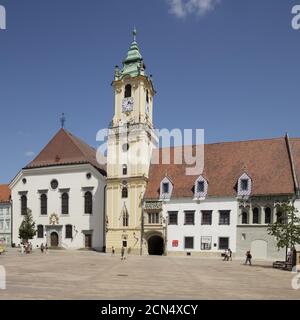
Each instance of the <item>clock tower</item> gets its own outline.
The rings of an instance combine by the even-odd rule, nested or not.
[[[133,30],[133,40],[121,69],[116,65],[112,85],[114,92],[114,115],[109,130],[107,160],[107,190],[106,251],[111,252],[113,246],[118,253],[124,246],[129,253],[140,254],[143,243],[141,238],[142,222],[142,202],[148,179],[149,169],[153,148],[157,147],[157,138],[153,129],[153,100],[155,92],[151,78],[146,73],[146,68],[136,40],[137,30]]]

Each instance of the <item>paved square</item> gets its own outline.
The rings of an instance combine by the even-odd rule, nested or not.
[[[6,254],[0,256],[0,264],[6,268],[7,278],[7,290],[0,290],[0,299],[300,299],[300,290],[293,290],[291,286],[291,280],[296,275],[289,272],[272,269],[271,262],[254,262],[252,267],[242,265],[242,261],[225,262],[220,259],[213,259],[194,257],[185,257],[129,256],[126,261],[121,261],[120,257],[85,251],[51,251],[47,254],[42,254],[38,250],[29,255],[22,255],[15,250],[10,249]]]

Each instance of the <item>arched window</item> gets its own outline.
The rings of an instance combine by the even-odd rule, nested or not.
[[[92,214],[93,208],[93,196],[91,192],[89,191],[88,190],[85,194],[85,214]]]
[[[127,98],[131,97],[132,95],[132,88],[130,84],[127,84],[125,87],[125,93],[124,97]]]
[[[127,175],[127,166],[125,163],[122,168],[123,174],[123,175]]]
[[[66,225],[65,230],[66,231],[65,236],[66,239],[70,239],[73,238],[73,229],[72,225]]]
[[[43,225],[38,225],[37,228],[37,238],[44,238],[44,229]]]
[[[265,207],[265,224],[270,224],[272,220],[271,217],[271,210],[268,206],[266,209]]]
[[[128,227],[129,223],[129,216],[127,211],[126,209],[123,213],[123,225],[124,227]]]
[[[259,224],[259,210],[258,208],[254,208],[253,211],[253,224]]]
[[[27,213],[27,197],[26,195],[22,195],[21,198],[21,215],[26,215]]]
[[[149,92],[150,91],[146,90],[146,102],[149,103]]]
[[[47,196],[46,194],[42,194],[40,198],[41,204],[41,215],[47,215]]]
[[[65,215],[69,214],[69,197],[68,193],[63,193],[62,196],[62,214],[66,214]]]
[[[242,224],[248,224],[248,213],[247,212],[243,212],[242,215]]]
[[[128,188],[127,187],[123,187],[122,190],[122,198],[128,198]]]

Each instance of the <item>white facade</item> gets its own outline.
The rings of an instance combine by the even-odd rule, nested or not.
[[[105,189],[106,181],[99,171],[89,164],[81,164],[79,165],[68,165],[49,167],[22,170],[10,185],[12,194],[13,220],[13,237],[12,242],[17,245],[21,242],[18,231],[24,217],[21,213],[21,199],[22,195],[26,195],[27,199],[27,207],[31,210],[36,227],[43,226],[43,236],[38,238],[38,234],[30,241],[34,248],[47,243],[49,247],[53,246],[53,238],[58,238],[58,247],[62,247],[68,249],[76,249],[90,247],[101,251],[105,245],[104,221],[105,219]],[[85,193],[88,191],[92,193],[92,214],[85,214]],[[69,207],[68,214],[62,214],[62,193],[67,193],[69,198],[68,205]],[[47,195],[47,214],[42,215],[41,208],[41,194]],[[72,226],[72,237],[66,235],[66,226]],[[57,179],[58,185],[54,191],[50,182]]]
[[[230,198],[208,198],[204,200],[197,201],[190,199],[183,199],[172,199],[169,201],[165,201],[163,205],[163,216],[166,220],[167,226],[167,249],[168,253],[175,253],[190,252],[191,254],[199,252],[208,254],[213,253],[222,253],[225,249],[224,245],[220,247],[220,238],[228,238],[228,246],[226,249],[230,248],[234,253],[236,250],[236,232],[238,205],[236,199]],[[190,225],[185,224],[185,211],[194,211],[194,224]],[[211,211],[211,224],[203,224],[202,217],[204,211]],[[220,220],[220,213],[225,211],[229,211],[229,224],[223,224]],[[178,219],[177,224],[170,224],[170,213],[178,212]],[[193,237],[193,248],[185,248],[185,237]]]
[[[0,203],[0,241],[5,241],[3,242],[7,245],[11,245],[11,208],[10,203]]]

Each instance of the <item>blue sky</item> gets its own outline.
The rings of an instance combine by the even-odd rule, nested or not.
[[[59,115],[65,111],[67,119],[66,128],[93,146],[97,146],[95,137],[98,130],[107,126],[113,116],[113,96],[111,84],[115,64],[121,64],[132,40],[131,32],[134,24],[138,30],[138,41],[149,73],[153,74],[156,91],[154,120],[156,128],[204,128],[206,143],[283,136],[287,130],[291,136],[299,136],[299,108],[300,30],[296,31],[291,28],[291,8],[300,1],[278,0],[253,0],[249,1],[233,0],[130,0],[0,0],[0,4],[5,6],[7,13],[7,31],[0,31],[0,105],[1,117],[0,134],[1,140],[0,183],[9,182],[20,169],[30,161],[59,129]]]

